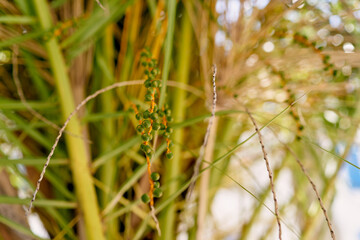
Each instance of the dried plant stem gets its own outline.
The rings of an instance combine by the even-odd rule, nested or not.
[[[259,141],[261,145],[264,158],[269,177],[271,190],[273,195],[273,199],[275,208],[275,214],[279,230],[279,240],[280,240],[282,239],[282,235],[280,219],[279,214],[278,204],[276,195],[273,180],[273,176],[272,171],[270,166],[269,161],[267,157],[267,153],[265,149],[265,147],[263,143],[262,136],[257,125],[255,120],[247,108],[246,107],[246,112],[247,112],[254,126],[259,139]]]
[[[216,85],[216,78],[217,70],[216,65],[213,65],[213,74],[212,79],[213,91],[213,95],[212,108],[211,115],[207,128],[202,146],[201,146],[199,155],[195,163],[194,170],[193,174],[191,178],[191,182],[186,195],[186,202],[190,202],[191,195],[194,189],[197,177],[199,174],[200,166],[204,156],[206,145],[207,145],[215,115],[216,105],[217,100]]]
[[[299,158],[297,156],[292,150],[292,149],[285,144],[283,142],[283,144],[290,154],[293,155],[293,156],[311,185],[316,195],[318,201],[325,217],[332,239],[335,240],[336,238],[331,222],[327,214],[327,211],[323,203],[319,193],[315,184],[306,170],[304,166],[301,162]]]
[[[134,81],[131,81],[119,82],[99,90],[85,98],[75,109],[68,117],[59,131],[59,132],[48,156],[47,157],[46,162],[43,168],[39,178],[37,181],[36,189],[35,190],[32,198],[30,202],[29,207],[27,210],[26,214],[30,214],[33,203],[35,201],[38,190],[39,192],[41,182],[45,174],[47,168],[50,162],[51,157],[52,157],[60,139],[66,127],[72,118],[85,104],[99,95],[103,93],[111,90],[115,88],[127,86],[132,85],[138,85],[143,84],[144,80],[138,80]]]
[[[207,211],[208,211],[209,191],[210,175],[211,171],[206,171],[201,175],[199,185],[199,189],[198,194],[199,192],[198,208],[197,221],[196,240],[206,240],[205,228]],[[211,163],[213,162],[213,150],[215,146],[216,135],[216,131],[218,120],[219,119],[215,118],[212,127],[207,146],[205,150],[204,159]],[[203,163],[202,169],[205,168],[204,164],[204,160]]]
[[[155,223],[156,228],[159,236],[161,236],[161,231],[159,222],[156,216],[156,211],[154,206],[149,207],[151,208],[151,212],[150,212],[153,219]]]
[[[191,206],[194,201],[195,203],[195,198],[191,196],[194,189],[196,181],[199,175],[200,167],[202,161],[204,157],[206,146],[207,146],[213,123],[215,119],[215,114],[217,98],[216,85],[216,78],[217,70],[216,65],[213,65],[213,74],[212,78],[213,94],[212,108],[211,115],[204,138],[199,154],[198,158],[196,160],[193,174],[191,178],[188,190],[186,194],[184,211],[181,215],[181,219],[182,223],[179,225],[178,232],[183,232],[187,231],[189,223],[191,218],[192,212]]]
[[[101,0],[95,0],[99,7],[105,11],[107,11],[107,10],[100,1]]]
[[[27,101],[23,92],[21,83],[19,79],[18,70],[18,58],[17,60],[18,54],[18,46],[14,45],[13,49],[12,62],[12,67],[13,71],[12,72],[13,78],[18,96],[20,97],[20,100],[29,112],[34,116],[48,125],[55,129],[59,131],[60,127],[43,116],[31,107],[29,103]],[[68,134],[68,135],[82,139],[85,141],[90,142],[92,142],[81,136],[70,133],[71,132],[64,131],[64,133]]]

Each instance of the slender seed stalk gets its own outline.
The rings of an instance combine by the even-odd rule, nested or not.
[[[273,195],[273,199],[275,208],[275,214],[278,226],[279,240],[283,239],[282,238],[282,233],[280,220],[278,203],[275,190],[273,179],[273,174],[270,165],[262,138],[262,136],[258,127],[254,119],[248,109],[246,109],[247,112],[254,126],[260,142],[264,158],[269,177],[271,190]]]
[[[59,131],[54,143],[43,167],[43,169],[37,182],[37,185],[30,203],[27,212],[30,213],[32,206],[32,205],[36,198],[38,192],[40,188],[41,181],[43,180],[46,170],[50,163],[50,161],[59,142],[59,141],[67,126],[70,125],[70,121],[81,108],[87,103],[91,100],[95,98],[99,95],[116,88],[125,86],[142,84],[143,83],[142,79],[137,81],[130,81],[118,83],[115,83],[111,85],[101,89],[95,92],[87,97],[78,105],[76,107],[69,115],[65,121],[63,125]],[[116,202],[112,200],[111,204],[116,204]]]

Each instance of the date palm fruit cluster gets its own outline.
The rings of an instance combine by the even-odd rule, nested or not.
[[[140,147],[145,155],[147,163],[147,169],[149,177],[150,191],[142,195],[141,200],[145,203],[150,203],[150,207],[154,205],[154,197],[159,199],[162,195],[162,191],[160,188],[160,174],[155,172],[151,172],[151,164],[150,159],[154,152],[151,142],[156,135],[161,135],[166,142],[167,149],[166,154],[167,159],[173,159],[173,154],[170,149],[171,145],[170,135],[173,130],[168,123],[172,121],[171,112],[167,104],[160,109],[157,104],[160,92],[161,82],[157,78],[160,72],[157,66],[157,60],[152,58],[150,50],[146,50],[141,53],[141,65],[145,68],[144,72],[146,76],[146,79],[144,83],[145,89],[146,87],[145,101],[150,103],[148,109],[141,111],[139,105],[134,106],[135,116],[139,123],[136,128],[137,132],[141,134],[142,142]]]
[[[337,73],[337,70],[334,69],[334,64],[330,63],[330,56],[325,54],[324,54],[322,46],[318,47],[316,47],[316,41],[310,41],[306,36],[302,35],[299,33],[295,33],[293,37],[294,41],[294,42],[303,47],[307,47],[313,49],[314,52],[318,54],[321,58],[323,63],[323,69],[326,73],[328,71],[335,77]]]

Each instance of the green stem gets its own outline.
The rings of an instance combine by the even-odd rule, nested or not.
[[[160,94],[159,105],[160,110],[163,106],[165,102],[166,94],[166,86],[170,68],[172,50],[173,46],[173,41],[175,24],[176,12],[176,0],[170,0],[167,2],[168,14],[168,25],[166,39],[165,45],[164,50],[165,48],[164,65],[162,75],[162,85]]]
[[[113,68],[112,64],[113,54],[111,50],[113,45],[112,40],[112,31],[110,25],[106,30],[105,38],[103,40],[101,45],[99,46],[101,50],[97,51],[97,58],[103,59],[106,68],[113,74]],[[106,153],[113,149],[113,144],[115,129],[114,121],[111,119],[103,119],[103,130],[101,133],[101,149],[102,153]],[[116,158],[111,158],[105,163],[101,169],[101,173],[100,173],[102,182],[112,190],[113,190],[113,186],[116,172],[115,162]],[[107,92],[100,96],[102,113],[106,114],[114,112],[113,100],[113,96],[112,92]],[[113,79],[108,78],[103,69],[103,74],[102,87],[105,87],[113,83]],[[108,200],[109,194],[104,192],[101,201],[104,206],[108,203],[109,199]]]
[[[87,155],[85,143],[81,139],[66,135],[65,137],[70,158],[70,165],[73,176],[76,193],[82,213],[84,217],[86,230],[88,239],[100,240],[105,239],[102,230],[102,225],[100,219],[98,205],[94,187],[91,178],[90,171],[88,165],[89,156]],[[50,63],[59,97],[63,119],[65,120],[75,108],[74,100],[72,94],[69,77],[68,78],[65,62],[58,43],[54,37],[45,42],[45,46]],[[41,26],[43,30],[48,30],[52,28],[52,20],[49,7],[45,0],[34,0],[37,15]],[[68,131],[76,135],[81,135],[81,129],[79,121],[76,117],[73,117],[68,126]]]
[[[181,44],[179,52],[178,66],[177,73],[178,71],[177,77],[178,83],[187,84],[189,80],[189,71],[190,65],[192,33],[191,24],[188,16],[184,13],[183,19],[181,37]],[[166,173],[164,177],[164,182],[169,183],[168,189],[165,193],[164,200],[178,190],[178,181],[169,182],[179,176],[181,167],[181,159],[182,155],[181,150],[183,143],[184,127],[174,130],[173,137],[174,142],[178,143],[173,148],[174,158],[166,163]],[[175,204],[171,203],[164,212],[164,214],[161,219],[161,225],[163,233],[161,238],[168,240],[175,239]],[[184,121],[186,112],[186,97],[186,93],[183,89],[177,88],[174,93],[173,98],[173,116],[176,122],[180,122]]]
[[[63,201],[59,200],[39,199],[38,199],[34,202],[34,206],[43,207],[47,207],[66,208],[76,208],[77,204],[74,202]],[[3,204],[19,204],[26,205],[32,199],[27,198],[23,198],[23,199],[17,197],[5,196],[0,196],[0,203]]]
[[[113,83],[114,66],[113,65],[114,54],[113,49],[113,26],[109,25],[105,32],[105,36],[103,40],[101,49],[98,53],[98,55],[104,55],[102,56],[98,56],[103,58],[108,70],[111,74],[111,78],[105,74],[104,75],[102,83],[102,87],[105,87]],[[115,134],[116,132],[115,123],[113,119],[108,118],[103,120],[103,130],[101,136],[101,151],[104,153],[108,152],[113,149],[114,145],[114,141],[116,138]],[[116,157],[113,157],[106,162],[101,169],[100,175],[101,177],[101,181],[112,191],[115,184],[116,178]],[[114,106],[113,92],[107,92],[100,97],[101,103],[102,112],[105,114],[113,113],[116,110]],[[107,238],[112,239],[116,236],[117,230],[117,220],[115,219],[107,223]],[[106,206],[111,199],[111,194],[108,192],[103,192],[101,202],[102,206]],[[103,51],[103,54],[99,53]]]

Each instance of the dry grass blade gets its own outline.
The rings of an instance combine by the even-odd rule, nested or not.
[[[75,109],[68,117],[59,131],[59,132],[48,156],[47,157],[46,162],[41,173],[39,178],[37,182],[37,185],[32,198],[28,209],[27,210],[26,214],[30,214],[32,206],[38,192],[39,191],[41,182],[45,174],[47,168],[50,162],[50,160],[54,153],[56,147],[66,127],[71,119],[85,104],[99,95],[115,88],[127,86],[132,85],[138,85],[143,84],[144,81],[140,80],[136,80],[138,81],[131,81],[119,82],[99,90],[85,98]]]
[[[191,195],[194,189],[195,185],[196,179],[199,173],[201,163],[204,156],[206,146],[209,138],[211,129],[215,116],[216,104],[217,100],[216,85],[216,78],[217,70],[216,65],[213,65],[213,76],[212,80],[213,90],[213,97],[212,106],[211,117],[210,117],[206,132],[202,146],[201,146],[199,155],[195,163],[194,170],[193,174],[191,178],[191,183],[188,189],[186,196],[186,202],[190,201]]]
[[[159,222],[156,216],[156,211],[154,206],[151,206],[151,211],[150,213],[155,223],[157,231],[159,236],[161,236],[161,231]]]
[[[108,11],[103,5],[100,1],[101,0],[95,0],[99,7],[105,11],[105,12]]]
[[[185,199],[185,204],[184,211],[181,215],[182,224],[179,224],[178,232],[185,232],[188,228],[189,219],[191,218],[192,213],[191,207],[190,207],[195,200],[196,199],[191,196],[195,186],[196,180],[199,174],[201,162],[202,162],[205,153],[205,149],[207,145],[211,130],[215,117],[216,104],[217,100],[216,83],[216,79],[217,69],[216,65],[213,65],[213,74],[212,78],[213,94],[212,108],[211,115],[207,128],[202,146],[201,146],[199,155],[195,163],[193,174],[190,180],[190,184],[187,191]]]
[[[278,205],[277,199],[274,187],[272,170],[271,169],[268,158],[267,157],[267,153],[265,149],[265,147],[263,143],[262,136],[257,125],[255,120],[247,108],[246,107],[246,112],[247,112],[255,128],[255,130],[259,138],[259,141],[261,145],[264,158],[269,177],[271,190],[273,195],[273,199],[275,208],[275,214],[279,230],[279,239],[281,240],[282,238],[281,224],[280,221]]]
[[[300,167],[302,171],[310,183],[316,195],[318,201],[322,210],[328,226],[332,239],[335,240],[336,238],[331,222],[327,214],[327,211],[323,203],[319,193],[315,184],[312,180],[310,176],[303,165],[300,160],[297,156],[292,150],[292,149],[285,144],[283,142],[283,144],[289,153],[293,156]]]

